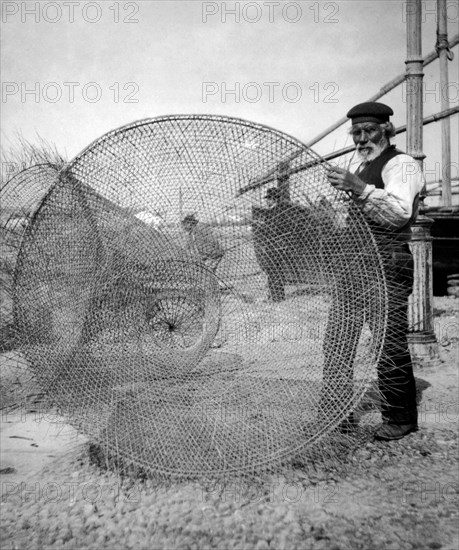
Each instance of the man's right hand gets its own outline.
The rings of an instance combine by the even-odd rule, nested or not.
[[[357,196],[361,195],[366,187],[366,183],[354,174],[342,168],[336,167],[327,170],[327,177],[330,183],[334,188],[348,192],[350,192]]]

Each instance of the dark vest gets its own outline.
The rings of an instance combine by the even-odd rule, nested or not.
[[[382,152],[379,156],[364,167],[361,171],[357,173],[358,177],[368,184],[373,185],[379,189],[384,189],[385,185],[382,176],[382,171],[384,167],[390,160],[396,156],[404,153],[396,149],[394,145],[391,145]],[[402,227],[394,230],[388,230],[381,227],[370,219],[366,219],[377,239],[386,237],[386,241],[389,236],[393,238],[398,242],[405,242],[409,239],[411,232],[411,227],[417,215],[418,197],[414,199],[412,218]]]
[[[368,164],[363,170],[358,173],[359,178],[363,180],[365,183],[373,185],[377,188],[384,189],[384,183],[381,174],[384,167],[389,161],[396,156],[404,153],[396,149],[394,145],[392,145],[387,148],[375,159]]]

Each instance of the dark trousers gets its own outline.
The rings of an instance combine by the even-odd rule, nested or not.
[[[412,293],[413,279],[413,260],[407,244],[400,244],[387,249],[382,253],[387,286],[388,308],[386,333],[378,367],[378,383],[381,396],[381,409],[384,420],[398,424],[417,422],[416,397],[416,387],[407,339],[408,321],[408,296]],[[368,322],[374,337],[383,336],[374,334],[377,328],[367,297],[372,291],[371,287],[364,288],[365,282],[356,283],[356,274],[342,270],[333,292],[324,342],[324,368],[322,394],[320,404],[322,415],[332,415],[353,399],[353,367],[364,322]]]

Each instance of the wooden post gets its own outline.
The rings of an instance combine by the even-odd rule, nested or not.
[[[440,70],[440,82],[441,110],[449,109],[448,84],[448,60],[452,59],[452,55],[449,50],[449,46],[447,34],[447,11],[446,0],[437,0],[437,40],[436,47],[439,56]],[[452,206],[451,181],[451,144],[450,121],[449,117],[442,120],[442,181],[441,185],[442,191],[442,206]]]
[[[413,292],[410,297],[409,318],[410,331],[408,335],[408,339],[414,364],[423,365],[437,363],[439,359],[438,346],[433,327],[432,249],[430,229],[433,220],[421,215],[412,229],[412,237],[410,245],[413,254],[415,267],[415,278]],[[407,153],[417,160],[422,171],[424,157],[423,150],[423,70],[421,26],[422,18],[422,0],[408,0],[406,4],[407,26],[406,92],[407,102]]]

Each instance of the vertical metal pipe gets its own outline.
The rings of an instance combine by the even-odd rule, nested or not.
[[[421,24],[422,20],[422,4],[421,0],[409,0],[406,2],[407,18],[407,47],[406,72],[407,122],[407,153],[417,160],[422,170],[422,162],[425,157],[423,153],[423,103],[422,99],[423,73],[422,44]]]
[[[415,269],[415,278],[413,291],[409,301],[409,319],[410,331],[408,338],[414,363],[420,365],[427,363],[437,362],[439,357],[438,346],[433,328],[433,316],[432,253],[432,240],[430,234],[430,228],[433,221],[425,216],[420,216],[412,229],[412,236],[410,246],[413,254]],[[425,156],[423,152],[423,71],[421,26],[422,20],[422,0],[408,0],[406,3],[407,27],[406,91],[407,103],[407,153],[419,162],[419,170],[423,170],[423,160]]]
[[[449,81],[448,74],[448,60],[451,59],[450,55],[447,31],[447,11],[446,0],[437,0],[437,40],[436,47],[439,56],[440,70],[440,82],[441,110],[449,109],[448,85]],[[442,148],[442,202],[443,206],[452,206],[451,181],[450,175],[451,165],[451,143],[450,120],[448,117],[443,119],[441,124],[442,130],[442,136],[441,140]]]

